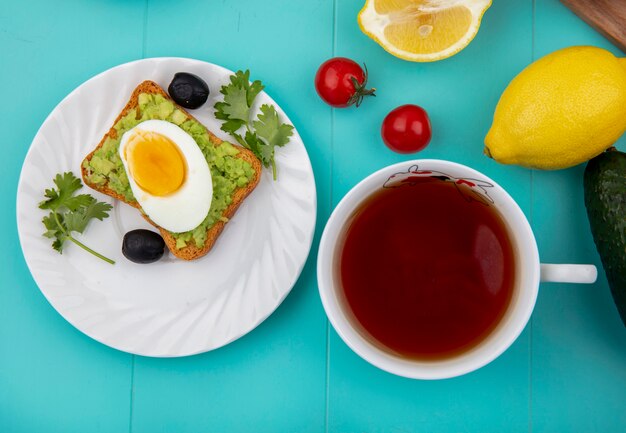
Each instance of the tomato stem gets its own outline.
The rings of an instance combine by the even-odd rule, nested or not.
[[[359,83],[355,77],[351,77],[355,92],[348,101],[348,105],[356,105],[356,108],[360,106],[365,96],[376,96],[375,94],[376,88],[366,89],[368,78],[368,72],[366,64],[364,62],[364,78],[362,83]]]

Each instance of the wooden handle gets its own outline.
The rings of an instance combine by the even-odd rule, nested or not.
[[[612,42],[623,51],[626,52],[626,1],[622,0],[561,0],[562,3],[573,11],[573,12]]]

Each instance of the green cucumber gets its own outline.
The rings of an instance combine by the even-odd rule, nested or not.
[[[626,327],[626,153],[611,149],[599,155],[588,162],[584,175],[584,198],[592,234],[605,271],[614,301],[623,323]]]

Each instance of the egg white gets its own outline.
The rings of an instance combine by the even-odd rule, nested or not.
[[[119,153],[127,175],[133,194],[143,210],[152,221],[170,232],[180,233],[194,229],[202,223],[209,211],[213,196],[212,176],[207,162],[195,140],[177,125],[163,120],[147,120],[137,125],[122,135],[119,148]],[[153,195],[141,188],[133,179],[125,157],[125,149],[130,137],[137,131],[154,132],[169,138],[178,148],[184,160],[186,171],[184,182],[178,190],[166,196],[161,197]]]

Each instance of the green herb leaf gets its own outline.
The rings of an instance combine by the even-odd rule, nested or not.
[[[83,186],[81,182],[71,171],[62,174],[58,174],[53,180],[57,188],[46,189],[44,194],[47,199],[39,204],[39,208],[52,210],[49,214],[41,220],[47,231],[42,235],[53,240],[52,247],[61,254],[65,241],[69,240],[87,251],[114,265],[114,262],[96,252],[72,237],[71,232],[83,233],[90,220],[95,218],[101,220],[108,217],[108,212],[113,208],[110,204],[98,201],[89,194],[72,195]]]
[[[64,205],[67,200],[79,189],[82,188],[82,182],[71,172],[66,172],[62,174],[57,174],[53,181],[57,188],[58,189],[46,189],[44,195],[49,199],[44,201],[39,204],[39,208],[55,210]]]
[[[92,200],[95,200],[91,195],[87,194],[83,194],[68,198],[62,203],[66,208],[71,211],[75,211],[81,207],[89,205]]]
[[[246,89],[239,87],[235,87],[232,85],[223,87],[221,92],[224,96],[224,102],[219,107],[221,112],[230,120],[239,120],[245,123],[249,116],[249,107],[247,104],[247,98]]]
[[[240,70],[230,77],[231,85],[237,87],[241,88],[245,90],[247,95],[247,106],[251,107],[255,98],[264,88],[263,84],[258,80],[253,81],[255,82],[250,83],[250,71],[246,70],[244,73]]]
[[[251,107],[256,96],[264,89],[264,85],[262,85],[261,81],[257,80],[256,80],[249,85],[247,93],[247,98],[248,106]],[[245,71],[248,75],[249,77],[249,71]]]
[[[236,133],[232,133],[231,135],[235,138],[238,143],[244,147],[245,147],[249,149],[250,148],[248,144],[242,136]]]
[[[108,213],[112,208],[110,204],[102,202],[97,202],[97,200],[90,196],[92,200],[90,204],[80,208],[74,212],[66,214],[65,223],[68,232],[74,232],[83,233],[89,221],[94,218],[101,221],[109,216]]]
[[[64,237],[57,237],[53,243],[52,244],[53,249],[54,249],[60,253],[62,253],[63,249],[64,241],[67,239]]]
[[[261,112],[255,121],[251,122],[250,117],[250,110],[256,97],[264,88],[263,84],[257,80],[251,83],[249,82],[250,73],[247,69],[245,72],[239,71],[230,77],[230,83],[222,87],[220,91],[224,96],[224,101],[214,104],[216,118],[223,121],[221,129],[233,136],[238,143],[252,151],[265,167],[272,168],[274,179],[276,179],[276,167],[274,159],[275,146],[281,147],[288,143],[290,138],[293,134],[293,126],[281,122],[277,113],[273,106],[265,104],[260,107]],[[246,131],[243,136],[236,131],[245,126]]]
[[[225,121],[221,127],[221,130],[230,134],[235,134],[240,128],[246,124],[246,122],[241,120],[229,119]]]
[[[43,235],[48,238],[54,239],[52,246],[56,250],[61,254],[63,249],[63,244],[67,237],[65,233],[62,228],[63,220],[63,214],[56,214],[54,211],[45,217],[44,217],[42,221],[47,230]]]
[[[269,167],[273,158],[273,152],[271,148],[260,140],[254,132],[247,131],[245,136],[245,140],[248,145],[250,150],[259,158],[265,167]]]
[[[215,104],[216,118],[227,121],[222,127],[225,132],[234,133],[248,122],[250,114],[250,109],[256,97],[264,88],[260,81],[249,83],[249,71],[243,72],[239,70],[236,74],[230,77],[230,84],[223,86],[220,91],[224,96],[224,101]]]
[[[57,223],[54,212],[51,212],[50,214],[44,217],[42,221],[45,227],[48,231],[46,233],[50,232],[54,233],[60,230],[60,227]],[[52,236],[48,236],[46,237],[50,237]]]
[[[276,146],[282,147],[289,142],[290,138],[293,134],[293,126],[281,122],[274,107],[266,104],[265,104],[260,107],[261,112],[258,116],[258,120],[254,121],[253,125],[258,136],[265,140],[268,145],[273,147]]]

